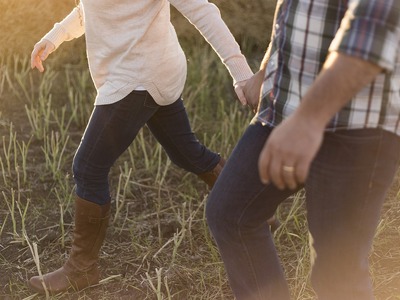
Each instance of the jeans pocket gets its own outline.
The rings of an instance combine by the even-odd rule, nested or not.
[[[339,130],[332,132],[333,136],[344,141],[351,141],[355,142],[359,141],[359,142],[375,140],[379,141],[383,136],[383,130],[379,128],[365,128],[361,129]]]

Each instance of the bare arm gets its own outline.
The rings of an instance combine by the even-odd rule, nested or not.
[[[309,171],[310,165],[322,142],[324,129],[334,115],[362,88],[369,83],[382,71],[380,67],[367,61],[335,52],[332,52],[328,57],[320,74],[304,96],[298,110],[275,128],[259,156],[259,172],[261,181],[267,183],[271,181],[280,189],[289,188],[293,189],[305,181]],[[295,172],[284,172],[283,166],[293,167]]]

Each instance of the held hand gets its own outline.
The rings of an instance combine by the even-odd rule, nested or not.
[[[298,117],[291,116],[274,129],[264,146],[260,154],[258,164],[260,179],[265,184],[272,182],[280,189],[294,189],[306,181],[311,163],[320,147],[323,137],[324,128],[318,128],[311,123]]]
[[[55,49],[55,48],[54,44],[47,40],[42,40],[35,45],[33,50],[31,54],[31,67],[32,69],[37,68],[40,72],[44,72],[43,61],[45,61],[46,60],[50,53],[52,53]]]
[[[246,84],[247,80],[245,80],[235,83],[234,88],[234,89],[239,100],[242,105],[246,105],[247,103],[247,101],[243,91],[243,89]]]
[[[264,72],[263,70],[260,70],[255,74],[248,80],[247,81],[245,86],[243,90],[245,97],[247,101],[247,105],[254,111],[257,109],[260,98],[261,87],[263,82]]]

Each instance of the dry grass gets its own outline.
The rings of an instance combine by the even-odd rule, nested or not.
[[[27,59],[33,45],[52,25],[73,7],[75,0],[26,0],[10,1],[0,0],[0,58],[0,299],[45,299],[32,294],[26,286],[26,280],[38,272],[38,263],[42,272],[52,271],[64,262],[71,242],[69,236],[72,224],[72,204],[74,187],[70,172],[72,158],[91,110],[94,90],[87,70],[82,39],[65,44],[49,61],[47,72],[43,75],[30,71]],[[113,188],[112,221],[101,255],[102,281],[97,287],[77,293],[65,293],[52,299],[232,299],[222,264],[204,219],[204,206],[208,191],[195,177],[173,166],[149,132],[145,128],[112,170],[110,180]],[[187,51],[189,61],[188,80],[184,95],[187,108],[194,130],[206,145],[228,156],[251,117],[251,113],[235,104],[229,76],[212,51],[207,46],[189,47],[193,39],[201,40],[190,24],[175,12],[174,22]],[[274,236],[286,271],[294,300],[314,299],[308,282],[309,258],[303,194],[298,195],[280,207],[278,214],[283,224]],[[372,273],[378,300],[400,299],[400,253],[398,245],[400,230],[399,184],[394,184],[386,203],[371,257]],[[223,16],[253,63],[257,64],[266,44],[275,1],[254,0],[231,1],[216,0]],[[34,254],[35,243],[38,248],[38,258]]]

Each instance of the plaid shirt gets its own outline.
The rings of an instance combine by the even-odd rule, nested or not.
[[[313,82],[321,69],[330,50],[361,58],[379,65],[385,69],[372,83],[361,90],[341,111],[336,114],[327,127],[328,130],[366,128],[382,128],[400,135],[400,0],[278,0],[272,36],[269,50],[270,55],[266,69],[262,91],[262,98],[256,119],[265,124],[275,126],[292,113],[298,106],[302,97]]]

